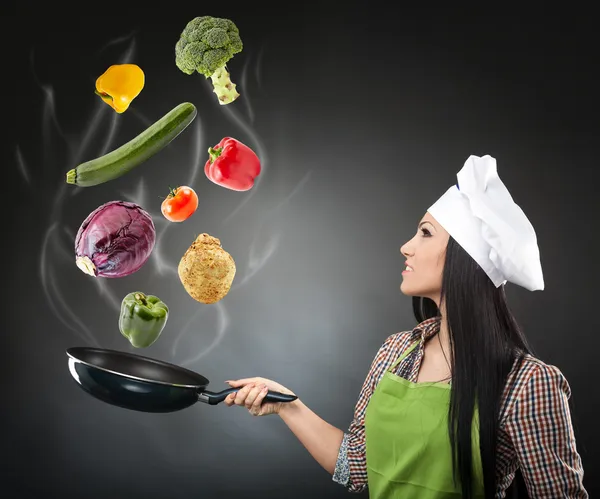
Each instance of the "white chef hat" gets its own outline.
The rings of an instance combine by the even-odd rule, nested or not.
[[[497,174],[496,160],[488,155],[481,157],[471,155],[457,175],[458,184],[451,187],[427,210],[456,241],[481,267],[497,287],[509,281],[532,291],[545,289],[536,234],[530,222],[522,210],[513,200],[509,192]]]

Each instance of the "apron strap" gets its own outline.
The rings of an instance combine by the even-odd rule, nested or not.
[[[403,353],[394,363],[388,370],[388,371],[392,372],[402,360],[408,356],[414,349],[416,347],[419,345],[419,341],[417,341],[403,352]]]

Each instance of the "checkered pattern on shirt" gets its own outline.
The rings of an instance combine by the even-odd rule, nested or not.
[[[517,467],[521,468],[530,496],[537,498],[566,498],[585,499],[589,497],[582,483],[583,471],[581,459],[577,451],[568,402],[571,392],[567,381],[558,368],[528,355],[519,367],[515,365],[509,375],[502,399],[502,408],[498,439],[498,450],[496,468],[498,483],[496,498],[504,498],[506,490],[513,481]],[[412,382],[416,382],[423,355],[425,339],[439,331],[439,319],[433,318],[423,322],[411,331],[398,333],[387,338],[376,355],[360,392],[351,424],[344,436],[333,476],[333,480],[345,486],[351,492],[362,492],[367,486],[364,419],[366,408],[372,394],[383,375],[409,346],[419,340],[419,345],[404,359],[399,363],[394,372]]]

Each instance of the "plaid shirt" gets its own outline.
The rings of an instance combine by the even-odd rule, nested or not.
[[[581,459],[577,451],[568,403],[571,393],[569,385],[559,369],[528,355],[519,368],[513,367],[509,375],[502,400],[502,409],[498,437],[498,448],[496,468],[497,482],[496,498],[504,498],[506,490],[514,479],[516,469],[520,467],[530,496],[534,498],[589,498],[582,483],[583,471]],[[361,390],[352,422],[344,436],[333,476],[334,481],[343,485],[351,492],[362,492],[367,486],[364,417],[369,400],[382,376],[408,347],[416,341],[421,342],[396,368],[395,373],[412,382],[416,382],[424,351],[425,340],[439,331],[439,318],[433,318],[424,321],[411,331],[398,333],[388,337],[376,355]]]

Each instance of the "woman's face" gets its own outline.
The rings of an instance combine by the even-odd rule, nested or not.
[[[416,235],[401,247],[400,251],[406,257],[405,268],[402,273],[403,279],[400,289],[405,295],[426,297],[432,299],[439,307],[445,252],[449,238],[448,232],[427,212],[418,225]]]

